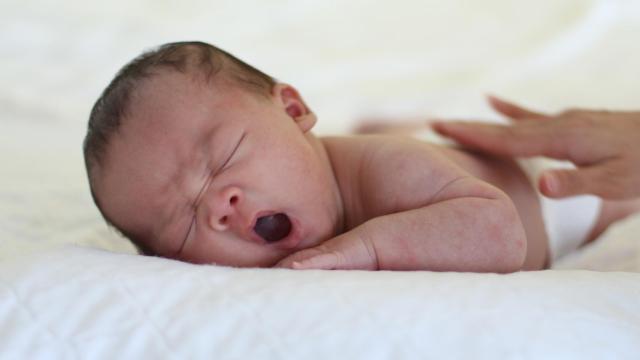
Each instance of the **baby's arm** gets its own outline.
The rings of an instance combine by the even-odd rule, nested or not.
[[[515,207],[506,194],[492,186],[472,177],[463,177],[455,180],[443,188],[433,203],[424,207],[375,218],[370,220],[372,243],[380,248],[378,262],[380,268],[397,270],[420,269],[442,271],[508,272],[520,270],[526,255],[526,236]],[[402,244],[403,248],[398,248],[395,243]]]
[[[280,266],[296,268],[347,269],[422,270],[447,271],[508,272],[520,270],[526,256],[526,239],[523,227],[512,201],[500,190],[473,177],[459,177],[442,188],[428,206],[377,217],[372,219],[344,234],[329,240],[318,247],[301,251],[281,261]]]

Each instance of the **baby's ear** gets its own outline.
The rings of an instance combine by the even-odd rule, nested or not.
[[[278,83],[274,87],[272,91],[275,99],[283,108],[286,112],[296,123],[304,133],[312,129],[317,120],[316,116],[308,107],[296,89],[290,85],[282,83]]]

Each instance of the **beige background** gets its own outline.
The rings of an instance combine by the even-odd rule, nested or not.
[[[628,0],[594,1],[417,1],[283,1],[190,1],[30,1],[0,2],[0,194],[0,259],[65,243],[86,244],[119,251],[131,251],[131,247],[106,230],[88,195],[80,150],[89,108],[117,70],[141,51],[164,42],[195,39],[214,43],[270,74],[297,87],[320,118],[317,133],[343,133],[361,116],[427,116],[496,119],[483,100],[484,93],[498,94],[548,112],[575,106],[632,110],[640,107],[639,72],[640,2]],[[630,230],[625,233],[627,263],[638,264],[638,243]]]

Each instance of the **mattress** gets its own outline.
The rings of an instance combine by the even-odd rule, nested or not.
[[[0,358],[262,359],[561,358],[637,358],[640,348],[640,215],[612,226],[598,241],[560,260],[551,270],[503,275],[462,273],[257,270],[192,264],[135,255],[133,245],[107,228],[90,199],[80,150],[90,107],[119,67],[143,50],[165,42],[196,39],[213,43],[296,88],[320,119],[315,131],[320,135],[345,133],[365,117],[427,117],[500,120],[485,103],[484,94],[493,93],[543,111],[553,112],[569,107],[629,110],[639,108],[637,65],[640,61],[640,49],[635,45],[640,28],[640,3],[627,0],[464,1],[402,0],[392,2],[255,0],[204,2],[112,1],[92,4],[69,0],[5,3],[0,14],[0,210]]]

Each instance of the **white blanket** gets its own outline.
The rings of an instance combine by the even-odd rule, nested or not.
[[[618,272],[562,271],[526,272],[509,275],[416,272],[398,273],[391,272],[262,270],[199,266],[163,259],[111,253],[93,249],[66,247],[58,250],[3,262],[0,266],[0,312],[2,320],[2,357],[11,358],[200,359],[329,359],[518,358],[547,359],[588,358],[609,359],[636,358],[640,350],[640,319],[637,300],[640,295],[640,274]]]
[[[92,4],[68,0],[4,3],[0,15],[0,319],[0,358],[175,358],[232,359],[345,358],[352,359],[451,358],[637,358],[640,351],[640,216],[614,226],[600,241],[560,261],[555,270],[501,275],[413,272],[304,272],[223,268],[134,256],[131,244],[108,231],[89,197],[80,149],[90,107],[118,68],[145,48],[169,41],[197,39],[212,42],[280,79],[294,84],[319,117],[318,135],[347,131],[361,115],[495,118],[483,101],[483,93],[495,93],[548,112],[575,106],[616,109],[640,109],[638,85],[640,2],[628,0],[457,1],[403,0],[389,2],[256,0],[203,2],[111,1]]]

